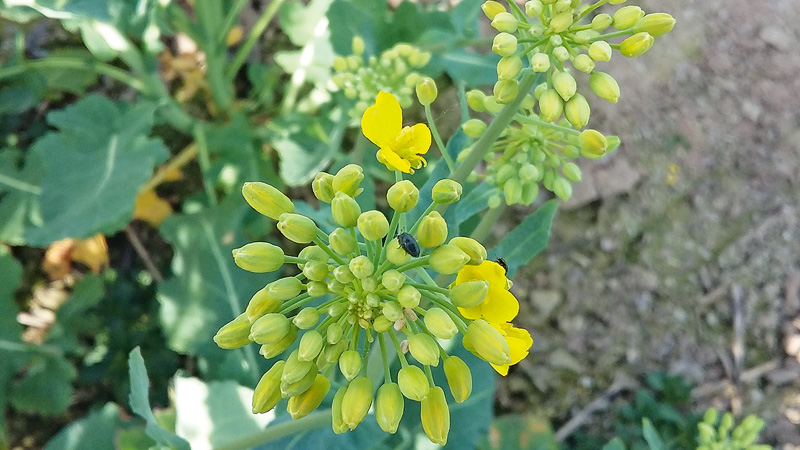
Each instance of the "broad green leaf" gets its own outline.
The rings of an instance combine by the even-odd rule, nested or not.
[[[529,261],[546,247],[550,237],[553,218],[558,205],[557,200],[553,199],[544,203],[533,213],[528,216],[513,230],[507,234],[493,250],[496,255],[503,258],[508,266],[509,278],[512,278],[517,268],[526,265]]]
[[[158,424],[150,406],[148,390],[149,384],[149,380],[144,362],[139,348],[135,347],[130,353],[128,362],[129,366],[129,373],[131,389],[129,400],[131,410],[146,421],[146,433],[159,444],[165,445],[178,450],[190,450],[189,444],[182,438],[174,434],[167,431]]]
[[[627,448],[622,440],[618,437],[617,437],[612,440],[608,442],[605,446],[603,446],[602,450],[626,450]]]
[[[485,183],[481,183],[467,194],[462,196],[461,200],[455,205],[456,213],[455,222],[460,224],[476,214],[488,208],[488,199],[496,192],[495,188]]]
[[[334,0],[328,10],[328,16],[331,35],[331,43],[335,52],[340,55],[352,55],[352,40],[354,36],[360,36],[365,42],[365,54],[374,55],[391,45],[387,42],[379,39],[379,30],[391,28],[388,10],[385,0]]]
[[[118,425],[120,424],[119,407],[113,403],[107,403],[103,408],[90,414],[85,417],[74,422],[61,431],[46,444],[45,450],[81,450],[85,449],[100,450],[116,450],[115,437]]]
[[[25,351],[25,347],[21,340],[22,326],[17,322],[16,318],[19,311],[14,298],[14,292],[20,285],[22,273],[22,267],[13,257],[4,245],[0,245],[0,358],[3,362],[0,366],[0,411],[5,408],[7,401],[7,396],[10,390],[8,385],[13,379],[16,372],[26,364],[31,354]],[[5,414],[0,414],[0,448],[6,448],[9,444],[5,435]]]
[[[336,450],[389,450],[395,448],[401,448],[386,445],[387,438],[392,437],[380,429],[373,414],[369,414],[356,429],[339,435],[333,432],[329,423],[324,424],[323,426],[300,433],[295,433],[256,447],[256,450],[298,450],[313,449]],[[268,426],[273,426],[293,421],[287,413],[279,412],[278,416]],[[330,402],[336,388],[332,388],[326,400],[317,410],[330,409]],[[283,404],[279,404],[277,408],[281,408]]]
[[[496,66],[500,58],[499,56],[493,53],[481,54],[475,53],[465,49],[454,49],[440,56],[434,56],[434,63],[442,65],[447,73],[453,80],[465,82],[468,86],[477,87],[483,85],[491,85],[497,80],[496,71]]]
[[[558,450],[559,446],[548,420],[531,414],[521,415],[506,415],[495,419],[491,426],[488,442],[488,448],[492,450]]]
[[[270,136],[269,141],[275,148],[280,156],[280,174],[283,181],[289,186],[300,186],[308,184],[318,172],[327,166],[338,148],[338,140],[341,136],[340,128],[323,119],[300,114],[293,114],[289,116],[276,118],[270,126],[276,131]],[[333,129],[337,130],[333,135],[329,135]]]
[[[33,356],[26,370],[25,376],[21,381],[14,383],[9,398],[12,406],[19,411],[33,412],[45,415],[53,415],[63,413],[69,404],[72,393],[71,383],[76,377],[76,372],[71,363],[62,356],[43,352]]]
[[[0,241],[13,245],[25,245],[24,232],[35,224],[41,222],[39,210],[41,171],[42,163],[38,156],[29,152],[23,166],[18,169],[19,152],[14,149],[5,148],[0,151]]]
[[[451,20],[456,30],[465,37],[474,37],[480,35],[479,20],[484,17],[480,6],[485,2],[482,0],[463,0],[454,7],[451,12]]]
[[[79,349],[78,336],[87,326],[87,312],[101,300],[105,291],[102,277],[95,275],[89,275],[80,281],[75,287],[70,298],[57,309],[55,322],[48,333],[45,343],[61,349],[65,352],[73,352]]]
[[[131,219],[135,201],[140,188],[150,177],[155,166],[166,159],[168,152],[161,141],[147,137],[152,125],[155,103],[140,103],[132,106],[116,104],[101,96],[92,95],[63,110],[53,112],[48,115],[48,122],[59,130],[48,134],[36,141],[31,150],[41,158],[44,170],[41,185],[42,228],[28,230],[26,237],[30,245],[45,246],[56,240],[68,237],[85,238],[98,233],[108,234],[118,231]]]
[[[642,428],[643,436],[648,445],[651,450],[666,450],[667,448],[659,435],[658,431],[654,428],[650,420],[646,418],[642,418]]]
[[[271,170],[273,161],[266,158],[258,158],[254,143],[253,128],[248,119],[243,114],[234,113],[228,123],[223,124],[211,123],[205,126],[208,149],[212,157],[212,165],[204,175],[205,179],[216,180],[215,186],[227,194],[233,194],[239,198],[242,184],[246,181],[263,181],[270,182],[263,175],[266,170],[260,166],[268,166]]]

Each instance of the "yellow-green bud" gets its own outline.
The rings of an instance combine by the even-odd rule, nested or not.
[[[252,323],[254,322],[265,314],[277,312],[282,304],[282,301],[272,297],[268,294],[266,286],[255,293],[250,300],[246,308],[245,313],[248,319]]]
[[[610,60],[612,55],[612,50],[610,46],[607,42],[603,41],[597,41],[592,43],[589,47],[588,54],[594,61],[606,62]]]
[[[544,6],[541,0],[532,0],[525,3],[525,12],[528,17],[533,18],[537,17],[543,12]]]
[[[294,212],[294,206],[290,199],[277,189],[270,185],[260,182],[245,182],[242,188],[242,192],[243,196],[249,205],[258,212],[277,221],[282,214]]]
[[[565,31],[572,25],[573,21],[573,16],[572,12],[561,12],[552,17],[548,30],[549,33],[561,33]]]
[[[386,382],[378,390],[376,397],[375,413],[377,422],[383,431],[394,434],[397,429],[404,412],[404,401],[399,387],[396,383]]]
[[[329,234],[329,240],[330,246],[337,254],[344,255],[357,251],[357,242],[348,231],[342,228],[338,228]]]
[[[359,36],[354,36],[352,40],[352,46],[353,54],[357,55],[361,55],[364,53],[365,47],[365,43],[363,39]]]
[[[303,379],[309,371],[316,369],[316,365],[309,361],[303,361],[299,359],[299,350],[294,350],[287,359],[281,378],[281,381],[288,384],[292,384]]]
[[[636,57],[641,55],[648,51],[653,46],[654,42],[653,36],[646,32],[639,32],[629,37],[621,42],[619,50],[622,55],[628,57]]]
[[[590,56],[586,54],[578,54],[572,61],[572,65],[576,69],[585,73],[591,73],[595,69],[596,65]]]
[[[329,291],[327,287],[327,283],[323,281],[309,281],[306,286],[306,290],[309,295],[313,298],[318,298],[326,295]]]
[[[598,32],[601,32],[605,30],[610,27],[613,22],[612,16],[606,13],[601,13],[594,17],[591,23],[592,27],[591,29]]]
[[[397,299],[400,305],[404,308],[414,308],[418,306],[421,298],[421,294],[414,286],[408,285],[404,285],[399,291],[397,295]]]
[[[337,322],[335,322],[328,326],[326,333],[326,339],[329,344],[334,344],[338,343],[341,339],[344,331],[342,325]]]
[[[597,96],[606,100],[612,103],[617,103],[620,96],[620,89],[615,79],[610,75],[604,72],[594,71],[590,76],[590,88]]]
[[[347,386],[342,386],[334,396],[331,407],[332,417],[332,428],[335,434],[341,434],[348,431],[348,426],[343,422],[342,412],[343,400],[347,390]]]
[[[287,406],[287,410],[293,419],[299,419],[306,416],[317,408],[322,402],[330,389],[330,382],[323,374],[317,374],[311,387],[305,392],[299,395],[290,398]]]
[[[571,162],[568,162],[563,165],[562,170],[564,176],[571,181],[576,182],[580,182],[582,178],[582,174],[580,168],[576,164]]]
[[[328,254],[321,248],[315,245],[311,246],[305,247],[299,252],[298,257],[304,259],[327,263],[329,258]],[[299,263],[297,268],[303,269],[305,265],[304,263]]]
[[[531,59],[531,67],[534,72],[538,72],[540,73],[548,71],[550,67],[550,59],[548,54],[542,53],[535,53]]]
[[[461,184],[454,180],[448,179],[443,179],[436,182],[432,189],[432,199],[435,204],[451,204],[459,201],[463,190]]]
[[[444,244],[433,250],[430,255],[429,264],[432,269],[441,274],[453,274],[458,272],[465,265],[470,261],[470,257],[463,251],[455,245],[448,244]]]
[[[272,272],[280,268],[284,262],[284,252],[280,247],[264,242],[249,243],[244,246],[233,250],[232,252],[235,263],[241,268],[248,271],[258,273]]]
[[[419,245],[426,247],[436,247],[444,243],[447,237],[447,224],[440,214],[436,211],[432,211],[422,219],[417,231],[417,241]]]
[[[606,151],[607,153],[611,153],[617,149],[620,146],[621,142],[618,136],[608,136],[607,139],[607,147]]]
[[[338,281],[343,284],[347,284],[354,280],[355,278],[348,265],[342,265],[334,268],[333,273],[334,278]]]
[[[374,277],[370,276],[363,279],[361,281],[364,291],[372,293],[377,291],[378,282]]]
[[[534,165],[529,163],[524,163],[521,167],[519,171],[519,176],[522,181],[527,182],[537,181],[539,179],[540,173],[538,169]]]
[[[489,288],[489,283],[482,280],[474,280],[458,284],[450,288],[449,296],[452,303],[461,308],[470,308],[481,304],[487,296]]]
[[[315,330],[307,330],[301,338],[298,349],[298,359],[301,361],[313,361],[319,354],[323,347],[323,338],[319,332]]]
[[[358,218],[361,213],[360,205],[350,196],[341,192],[337,192],[331,203],[331,210],[334,220],[341,226],[347,228],[355,227],[357,224]]]
[[[461,236],[452,238],[449,242],[449,244],[456,246],[468,255],[470,259],[468,264],[473,265],[480,265],[487,257],[487,252],[484,246],[474,239],[466,237],[459,237]]]
[[[287,300],[297,296],[303,290],[303,285],[301,281],[294,277],[286,277],[272,282],[267,285],[267,294],[272,297],[281,301]]]
[[[503,5],[495,1],[485,1],[481,6],[482,10],[489,20],[493,20],[496,15],[503,12],[507,12]]]
[[[577,91],[577,83],[573,76],[567,72],[558,72],[553,77],[553,86],[564,101],[570,100]]]
[[[322,281],[328,274],[328,265],[324,263],[317,261],[311,261],[304,264],[303,273],[309,280],[314,281]]]
[[[534,89],[534,96],[537,100],[540,99],[542,94],[548,89],[547,83],[542,83],[537,85]]]
[[[413,52],[409,57],[409,62],[412,66],[416,68],[420,68],[426,65],[430,60],[433,55],[429,52],[424,52],[419,50],[415,48]],[[409,105],[403,107],[411,106]]]
[[[376,210],[371,210],[361,214],[358,218],[357,225],[359,230],[366,240],[371,241],[376,241],[381,240],[388,234],[389,228],[389,223],[384,214]]]
[[[493,40],[492,51],[501,56],[510,56],[516,53],[517,47],[517,41],[516,37],[508,33],[500,32]]]
[[[570,183],[564,178],[560,177],[556,177],[553,183],[553,192],[561,199],[567,202],[572,195],[572,187]]]
[[[340,192],[354,198],[363,190],[359,186],[364,177],[363,169],[359,165],[353,164],[349,164],[339,170],[334,177],[332,182],[332,186],[335,192]]]
[[[396,302],[392,301],[387,301],[383,303],[382,314],[388,319],[393,322],[399,320],[403,315],[402,307]]]
[[[507,342],[500,332],[486,321],[482,319],[477,319],[470,324],[463,339],[465,347],[469,350],[473,351],[482,359],[492,364],[499,365],[509,364],[511,361],[510,350]]]
[[[500,185],[504,183],[508,180],[517,173],[513,165],[507,164],[501,167],[497,172],[496,177],[495,175],[496,180],[496,184]]]
[[[350,260],[348,266],[353,275],[358,279],[362,279],[371,276],[374,272],[375,268],[374,265],[366,255],[360,255]]]
[[[283,339],[275,343],[269,344],[263,344],[258,352],[265,358],[268,359],[278,356],[288,349],[295,341],[297,337],[297,327],[290,327],[290,330]]]
[[[521,58],[516,55],[501,58],[497,65],[498,80],[514,80],[520,72],[523,66]]]
[[[412,365],[408,365],[398,371],[398,384],[401,391],[405,397],[415,401],[422,401],[428,395],[430,388],[426,375],[418,366]]]
[[[633,33],[646,32],[655,37],[665,34],[673,29],[676,21],[670,14],[664,13],[654,13],[652,14],[648,14],[637,21],[633,28]]]
[[[359,68],[363,66],[363,59],[357,55],[351,55],[347,57],[347,60],[349,71],[353,72],[354,71]]]
[[[310,243],[317,236],[317,227],[313,220],[307,217],[298,214],[290,213],[285,213],[280,215],[277,225],[278,230],[288,239],[294,242],[304,244]]]
[[[619,30],[625,30],[634,26],[646,13],[638,6],[626,6],[617,10],[613,15],[613,27]]]
[[[559,119],[563,112],[563,101],[561,97],[555,89],[548,89],[543,92],[539,100],[540,115],[541,119],[547,122],[553,122]]]
[[[349,385],[342,401],[342,418],[344,422],[350,430],[354,429],[363,421],[369,410],[373,400],[372,383],[368,378],[362,376],[351,381]]]
[[[492,95],[493,96],[487,96],[484,101],[484,107],[486,111],[490,114],[494,115],[499,113],[503,109],[504,105],[497,102],[496,98]]]
[[[235,318],[231,321],[220,328],[213,338],[214,342],[221,348],[226,349],[235,349],[251,343],[252,342],[249,338],[251,324],[245,312]]]
[[[518,93],[518,84],[516,80],[499,80],[494,84],[493,93],[497,102],[502,104],[506,104],[514,100]]]
[[[461,127],[465,134],[469,137],[476,139],[480,137],[486,129],[487,125],[481,120],[476,118],[474,118],[462,123]]]
[[[311,388],[317,375],[318,369],[314,363],[308,362],[303,362],[302,365],[310,364],[310,367],[303,377],[297,381],[291,382],[286,381],[282,378],[280,388],[282,397],[286,398],[302,394]],[[284,376],[286,370],[284,368]]]
[[[362,363],[361,355],[356,350],[349,350],[344,352],[343,352],[339,358],[339,367],[341,372],[348,381],[356,377],[361,369]]]
[[[596,159],[602,157],[606,152],[608,143],[604,135],[596,130],[588,129],[580,133],[578,140],[582,156],[592,159]]]
[[[391,292],[395,292],[399,291],[404,284],[406,279],[405,275],[393,269],[390,269],[383,273],[381,279],[381,283],[387,290]]]
[[[522,195],[521,200],[522,204],[527,206],[532,204],[536,199],[538,195],[539,187],[538,183],[527,183],[523,185],[522,191]]]
[[[446,445],[450,427],[450,418],[448,405],[441,387],[435,386],[430,389],[426,398],[422,400],[420,413],[421,423],[426,434],[432,442],[442,446]]]
[[[392,327],[394,323],[384,316],[380,315],[374,320],[372,325],[374,329],[377,333],[381,333],[389,331]]]
[[[426,333],[417,333],[410,337],[409,342],[409,350],[413,357],[422,364],[435,367],[438,366],[440,356],[438,344],[437,345],[436,340]]]
[[[335,71],[339,72],[343,72],[347,71],[347,59],[341,56],[336,56],[333,61],[333,66]]]
[[[535,99],[532,95],[528,94],[526,94],[521,105],[521,107],[527,110],[531,110],[535,105]]]
[[[506,204],[510,205],[519,203],[521,198],[522,191],[522,187],[520,181],[515,178],[509,180],[503,184],[503,188],[502,189]]]
[[[427,310],[424,317],[424,321],[425,325],[430,332],[438,338],[443,339],[450,339],[458,332],[457,328],[451,317],[442,309],[434,307]]]
[[[588,124],[591,110],[589,105],[585,97],[577,93],[565,104],[564,111],[567,120],[577,129],[582,128]]]
[[[458,404],[468,399],[471,394],[472,388],[472,380],[471,373],[468,366],[463,360],[456,356],[451,356],[444,360],[443,366],[446,378],[452,395]]]
[[[253,323],[250,330],[250,339],[259,344],[273,344],[282,340],[291,330],[291,322],[283,314],[271,313],[263,316]]]
[[[280,380],[285,363],[285,361],[278,361],[262,376],[255,389],[252,398],[252,412],[255,414],[268,412],[277,405],[281,398],[280,384]]]
[[[554,6],[554,11],[557,13],[561,13],[574,8],[580,4],[580,1],[577,1],[577,5],[573,6],[574,0],[557,0]]]
[[[388,190],[386,196],[389,206],[394,210],[398,212],[406,212],[411,210],[417,205],[419,198],[419,189],[409,180],[403,180],[392,185]]]
[[[580,150],[574,145],[570,144],[563,147],[562,152],[565,158],[573,159],[579,157],[580,155]]]
[[[579,44],[587,44],[591,40],[594,35],[594,32],[589,30],[583,30],[577,32],[574,34],[575,42]]]
[[[335,193],[332,185],[334,176],[324,172],[319,172],[315,177],[312,183],[312,189],[316,198],[321,201],[326,203],[330,203]]]
[[[314,326],[318,322],[319,318],[319,313],[316,307],[310,306],[304,308],[294,317],[292,321],[294,325],[301,329],[309,329]]]
[[[552,50],[553,57],[562,62],[567,61],[570,57],[569,51],[563,46],[557,46]]]
[[[516,18],[511,14],[507,12],[500,12],[492,19],[491,24],[492,27],[501,32],[513,33],[517,30],[518,22]]]
[[[386,257],[388,261],[397,266],[399,266],[407,262],[411,259],[411,255],[407,253],[404,249],[400,247],[397,238],[393,238],[387,245]]]
[[[428,106],[436,100],[438,93],[437,86],[434,80],[429,77],[423,77],[416,83],[415,90],[420,104],[424,106]]]
[[[471,90],[466,93],[467,104],[473,111],[480,112],[485,112],[484,102],[486,95],[482,91],[478,90]]]

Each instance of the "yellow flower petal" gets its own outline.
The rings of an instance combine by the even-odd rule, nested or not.
[[[491,323],[499,323],[510,322],[519,312],[519,304],[516,298],[507,290],[490,285],[489,293],[484,301],[480,306],[482,315],[484,319]]]
[[[381,148],[378,152],[377,157],[378,161],[386,165],[387,169],[392,170],[399,170],[405,173],[412,173],[411,164],[389,148]]]
[[[402,125],[402,110],[398,101],[393,95],[386,92],[380,91],[377,97],[375,105],[369,107],[363,114],[361,124],[364,135],[377,146],[381,148],[392,147],[401,131]]]
[[[510,322],[519,313],[519,303],[512,293],[508,292],[508,285],[504,270],[497,262],[487,260],[479,265],[467,265],[458,272],[455,285],[470,281],[477,280],[487,281],[490,285],[487,297],[480,305],[467,309],[458,308],[464,317],[471,320],[482,318],[494,324]],[[480,314],[476,311],[475,308],[480,308]]]
[[[420,123],[412,126],[403,128],[397,138],[397,151],[401,153],[405,153],[412,155],[425,154],[429,150],[431,143],[431,133],[427,125]]]
[[[515,328],[511,323],[505,323],[501,324],[491,324],[503,334],[509,346],[512,363],[505,365],[499,365],[491,364],[494,369],[502,376],[506,376],[511,365],[515,365],[528,356],[530,347],[532,346],[533,340],[528,331],[521,328]]]
[[[481,304],[473,307],[467,308],[463,308],[459,307],[458,309],[463,317],[470,320],[474,320],[482,318]]]

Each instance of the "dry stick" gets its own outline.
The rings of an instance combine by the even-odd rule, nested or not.
[[[146,267],[153,277],[156,282],[160,283],[164,281],[163,276],[153,262],[144,246],[129,224],[125,226],[125,232],[128,239],[133,246],[135,251],[142,260]]]
[[[555,432],[555,437],[558,442],[562,442],[587,421],[594,412],[608,408],[613,398],[623,391],[631,388],[628,383],[618,381],[614,383],[598,398],[594,400],[576,414],[566,423]]]
[[[780,359],[776,358],[744,371],[741,373],[740,380],[743,383],[749,383],[757,380],[780,367]],[[697,400],[717,393],[724,390],[730,383],[729,379],[711,382],[695,387],[692,391],[692,399]]]
[[[732,305],[733,313],[733,329],[734,337],[731,346],[731,351],[733,359],[731,380],[733,389],[730,401],[731,411],[734,415],[738,416],[741,411],[741,373],[743,369],[745,349],[744,343],[745,323],[745,313],[743,305],[744,293],[740,285],[734,284],[731,288]]]

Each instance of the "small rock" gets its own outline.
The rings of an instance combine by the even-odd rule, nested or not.
[[[767,26],[761,30],[759,37],[767,43],[775,47],[780,50],[785,51],[791,48],[794,44],[795,40],[791,34],[781,28],[774,26]]]
[[[613,159],[608,166],[598,167],[595,172],[595,185],[601,198],[608,198],[620,194],[629,192],[638,182],[641,178],[642,174],[637,170],[625,159],[618,157]]]
[[[762,113],[762,108],[759,104],[746,99],[742,103],[741,108],[742,112],[747,118],[753,122],[757,122],[760,117]]]
[[[605,237],[600,240],[600,246],[601,250],[608,253],[616,249],[618,245],[616,241],[611,238]]]
[[[533,304],[539,314],[544,317],[550,317],[558,306],[563,302],[563,296],[559,291],[553,290],[538,290],[532,292],[530,297]]]
[[[549,357],[549,365],[552,367],[569,370],[575,373],[580,373],[584,372],[584,368],[581,362],[561,348],[553,352]]]

